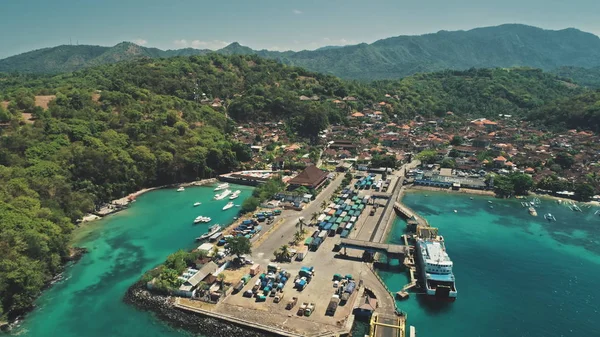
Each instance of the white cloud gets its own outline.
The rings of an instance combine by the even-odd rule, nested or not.
[[[189,41],[185,39],[180,39],[178,40],[174,40],[173,43],[177,48],[185,48],[190,47],[198,49],[210,49],[214,50],[222,48],[228,45],[229,43],[225,41],[219,40],[204,41],[200,40],[193,40]]]
[[[293,13],[297,15],[303,14],[303,12],[297,9],[295,9],[294,8]]]
[[[183,48],[188,46],[188,41],[184,39],[179,39],[181,40],[175,40],[173,41],[174,45],[180,48]]]
[[[148,41],[144,39],[136,39],[132,41],[134,42],[132,43],[134,43],[138,45],[142,46],[146,45]]]

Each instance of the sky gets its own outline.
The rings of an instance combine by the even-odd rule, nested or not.
[[[36,49],[72,43],[111,46],[123,41],[130,41],[141,45],[166,49],[176,49],[186,47],[219,49],[234,41],[254,49],[287,50],[315,49],[326,45],[345,45],[365,42],[370,43],[383,38],[401,35],[416,35],[436,32],[440,30],[464,30],[507,23],[521,23],[548,29],[574,28],[600,35],[600,0],[350,0],[212,0],[51,0],[0,0],[0,58]]]

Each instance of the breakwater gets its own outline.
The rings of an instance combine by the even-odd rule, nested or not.
[[[229,337],[233,336],[248,337],[274,337],[278,335],[267,333],[263,331],[251,329],[226,322],[222,320],[179,309],[175,307],[175,298],[168,296],[152,293],[147,290],[143,282],[137,282],[127,290],[123,300],[126,304],[131,305],[140,310],[152,312],[158,318],[175,328],[182,329],[197,334],[213,337]]]

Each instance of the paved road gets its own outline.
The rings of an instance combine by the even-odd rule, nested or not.
[[[283,223],[279,224],[277,228],[257,247],[253,251],[252,255],[255,260],[265,259],[269,259],[273,258],[273,252],[283,245],[292,240],[294,234],[298,229],[296,226],[300,217],[304,217],[306,223],[310,222],[311,215],[316,212],[318,214],[321,210],[321,204],[324,200],[329,201],[335,190],[341,185],[344,175],[338,174],[322,192],[308,205],[301,211],[285,210],[279,218],[283,218]],[[310,227],[305,227],[309,230],[313,229]]]

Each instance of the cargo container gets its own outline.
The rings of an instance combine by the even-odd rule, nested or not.
[[[309,237],[304,241],[304,245],[308,246],[312,243],[313,239],[313,237]]]
[[[347,238],[349,234],[349,232],[346,228],[345,231],[344,229],[340,235],[341,238]]]
[[[256,298],[256,302],[265,302],[267,297],[264,295],[258,295]]]
[[[297,253],[296,258],[296,260],[301,261],[303,260],[308,252],[308,247],[306,246],[302,246]],[[306,240],[311,239],[311,243],[312,242],[312,238],[309,238]]]
[[[327,230],[323,230],[319,233],[318,238],[324,239],[323,238],[327,236]]]
[[[331,237],[335,236],[336,233],[338,229],[338,225],[337,224],[333,224],[335,225],[331,226],[330,231],[329,229],[328,235]]]
[[[260,266],[259,264],[255,264],[251,267],[250,271],[250,275],[252,276],[256,276],[260,271]]]

